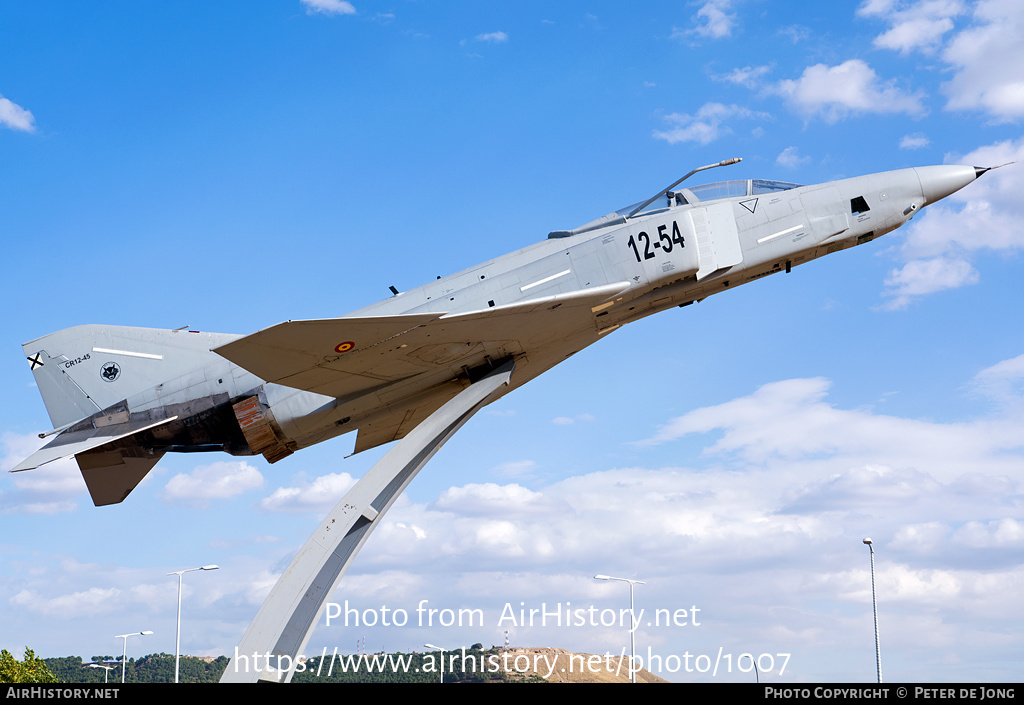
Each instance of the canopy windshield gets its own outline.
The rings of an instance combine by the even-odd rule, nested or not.
[[[769,194],[800,187],[802,184],[772,180],[754,179],[752,180],[734,180],[711,183],[664,193],[660,195],[672,194],[676,205],[694,204],[723,199]],[[639,201],[572,230],[551,232],[548,237],[565,237],[618,223],[624,223],[629,215],[645,201]],[[635,215],[648,215],[668,208],[667,202],[659,197],[655,199]]]
[[[734,180],[717,182],[680,189],[674,192],[677,204],[704,202],[729,198],[768,194],[800,187],[802,184],[772,180],[755,179],[751,180]],[[666,208],[665,201],[657,199],[640,212],[649,213]],[[642,202],[638,202],[615,211],[616,215],[626,215],[632,212]]]

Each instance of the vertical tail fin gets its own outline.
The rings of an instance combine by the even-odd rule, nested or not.
[[[54,427],[59,428],[107,408],[135,394],[221,359],[210,349],[237,339],[235,335],[114,326],[82,325],[55,332],[25,344],[23,348]]]
[[[70,362],[66,356],[58,354],[53,356],[45,349],[39,349],[29,353],[31,347],[37,340],[23,347],[24,348],[37,384],[52,423],[56,429],[101,411],[101,407],[86,393],[64,369],[64,365]]]

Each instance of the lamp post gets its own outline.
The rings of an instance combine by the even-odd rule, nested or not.
[[[756,683],[760,684],[759,683],[759,673],[756,662],[755,658],[750,654],[743,654],[740,658],[744,655],[750,658],[752,664],[755,671],[755,675]]]
[[[88,666],[92,668],[101,668],[105,670],[105,678],[104,682],[107,683],[110,669],[112,671],[114,667],[107,666],[93,663]]]
[[[150,631],[143,631],[121,635],[116,635],[115,638],[122,638],[123,640],[122,676],[122,683],[125,682],[126,658],[126,646],[128,637],[138,635],[152,635],[154,631]]]
[[[444,684],[443,683],[443,676],[444,656],[445,650],[441,647],[432,644],[426,643],[423,645],[427,648],[440,650],[441,654],[440,673],[440,683]]]
[[[876,664],[877,680],[880,685],[882,682],[879,639],[878,616],[876,593],[874,555],[872,539],[866,537],[862,542],[868,546],[870,552],[871,574],[872,596],[874,622],[874,626],[876,657]]]
[[[184,573],[202,570],[202,571],[215,570],[220,567],[216,565],[210,565],[197,568],[186,569],[169,573],[167,575],[178,575],[178,596],[176,637],[175,658],[175,683],[179,683],[180,639],[180,626],[181,608],[182,586],[182,577]]]
[[[628,582],[630,591],[630,613],[631,617],[630,640],[631,651],[630,666],[629,670],[632,683],[636,684],[635,659],[635,630],[637,626],[634,611],[634,584],[646,584],[642,581],[615,577],[600,574],[594,576],[594,579],[601,580],[612,580]]]

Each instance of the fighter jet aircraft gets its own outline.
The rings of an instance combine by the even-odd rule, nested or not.
[[[627,323],[673,307],[688,305],[720,292],[872,240],[905,224],[918,210],[966,186],[989,169],[964,166],[932,166],[903,169],[814,185],[765,180],[734,180],[676,189],[694,173],[740,161],[732,159],[696,169],[652,197],[570,230],[552,232],[541,242],[419,287],[338,318],[289,321],[246,335],[94,325],[76,326],[32,340],[23,347],[53,425],[50,442],[11,471],[24,471],[74,455],[96,506],[122,502],[166,452],[224,451],[233,455],[263,455],[271,464],[302,448],[356,430],[355,453],[402,438],[433,412],[494,367],[514,360],[515,371],[504,395]]]

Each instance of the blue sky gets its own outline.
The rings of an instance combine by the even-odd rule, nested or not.
[[[776,178],[805,184],[916,165],[962,163],[991,166],[1024,159],[1024,8],[1014,0],[889,0],[771,3],[761,0],[532,3],[287,0],[261,3],[5,3],[0,11],[0,237],[3,241],[0,471],[31,454],[49,423],[20,343],[71,325],[96,323],[248,333],[287,319],[335,316],[512,250],[649,196],[695,166],[739,155],[745,160],[708,178]],[[701,625],[640,627],[637,646],[662,658],[669,680],[750,680],[734,666],[738,653],[773,654],[771,679],[788,682],[875,678],[867,536],[876,546],[883,672],[887,680],[1020,680],[1022,655],[1024,567],[1024,329],[1021,325],[1024,167],[1017,164],[991,173],[881,240],[630,325],[481,412],[427,465],[370,541],[334,597],[363,609],[480,608],[488,619],[482,627],[319,627],[308,650],[414,650],[423,645],[500,644],[508,626],[512,643],[616,654],[629,639],[621,628],[498,625],[505,604],[623,607],[626,586],[593,581],[595,572],[639,579],[637,609],[700,608]],[[95,509],[73,462],[5,477],[0,485],[0,646],[20,655],[26,645],[44,656],[114,654],[127,631],[156,632],[129,644],[129,653],[173,652],[176,584],[170,571],[216,562],[219,572],[186,575],[184,653],[230,654],[272,583],[322,517],[387,448],[345,459],[354,440],[344,436],[268,466],[262,458],[168,454],[123,505]],[[668,657],[733,655],[733,673],[689,672]]]

